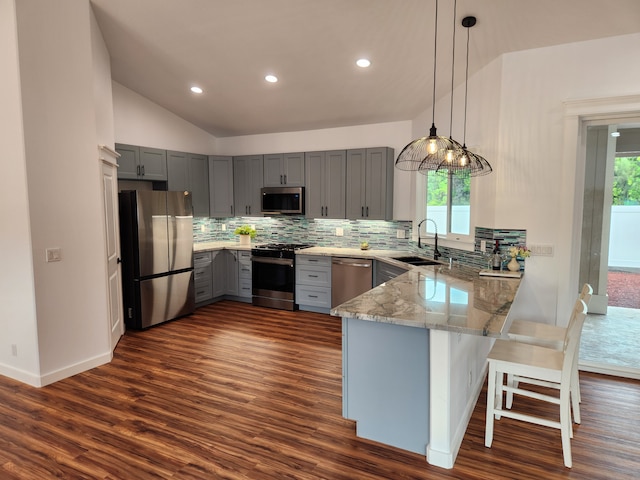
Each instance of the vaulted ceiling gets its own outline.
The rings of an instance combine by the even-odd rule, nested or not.
[[[111,56],[112,79],[218,137],[315,129],[412,119],[431,106],[433,82],[434,29],[435,0],[90,0]],[[451,90],[451,59],[455,51],[455,84],[464,81],[464,56],[468,31],[459,24],[464,16],[476,15],[478,24],[470,30],[470,74],[505,53],[522,50],[640,32],[640,0],[457,0],[455,50],[452,41],[454,0],[439,0],[436,81],[438,98]],[[354,62],[364,56],[373,62],[367,70],[357,67]],[[279,77],[278,83],[266,83],[263,77],[271,72]],[[188,90],[193,84],[202,87],[205,93],[195,95]]]

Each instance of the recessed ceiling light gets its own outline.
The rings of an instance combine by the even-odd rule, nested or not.
[[[192,86],[190,89],[192,93],[200,94],[203,93],[203,89],[199,87],[195,86]]]
[[[274,75],[273,75],[270,74],[265,76],[265,79],[267,82],[274,83],[278,81],[278,78]]]
[[[356,65],[362,68],[366,68],[370,66],[371,64],[370,60],[369,60],[365,58],[361,58],[356,61]]]

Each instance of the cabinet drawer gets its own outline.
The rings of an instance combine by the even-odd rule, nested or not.
[[[252,295],[252,283],[250,278],[248,279],[240,279],[239,282],[238,296],[243,297],[251,297]]]
[[[325,268],[321,268],[317,266],[299,266],[298,264],[296,271],[296,283],[306,285],[314,286],[331,287],[331,273],[330,266]]]
[[[194,260],[194,266],[204,266],[210,264],[212,260],[211,252],[196,252],[198,253],[194,253],[193,262]]]
[[[205,266],[196,266],[194,269],[194,282],[197,284],[203,281],[207,281],[211,282],[212,278],[212,274],[211,265]]]
[[[245,263],[240,263],[238,269],[239,267],[239,278],[247,279],[251,280],[252,274],[252,269],[250,263],[249,265],[243,264]]]
[[[296,285],[296,302],[300,305],[305,305],[317,307],[330,308],[331,306],[331,289],[324,287],[311,287],[303,285]]]
[[[300,255],[296,255],[296,265],[303,266],[321,266],[331,268],[331,257],[327,256],[322,256]]]
[[[195,302],[197,303],[211,299],[213,295],[212,292],[212,284],[211,280],[206,282],[203,282],[195,286]]]

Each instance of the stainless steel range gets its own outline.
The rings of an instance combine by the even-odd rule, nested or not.
[[[287,310],[294,310],[298,308],[295,299],[295,251],[310,246],[306,244],[294,244],[274,243],[254,246],[251,251],[252,269],[252,303],[256,305]]]

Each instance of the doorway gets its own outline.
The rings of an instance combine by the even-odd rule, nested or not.
[[[637,239],[640,235],[640,129],[638,124],[632,123],[587,125],[582,228],[582,243],[580,259],[580,283],[589,282],[594,288],[594,296],[584,330],[580,358],[581,369],[603,373],[640,378],[640,365],[637,359],[637,352],[640,348],[640,252],[637,248]]]

